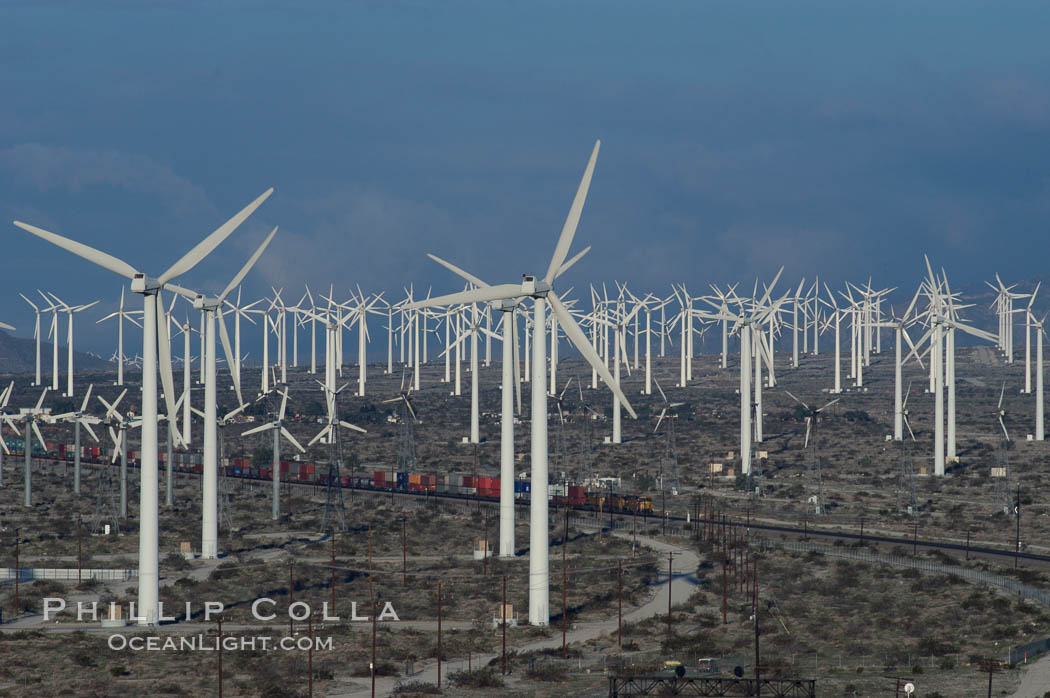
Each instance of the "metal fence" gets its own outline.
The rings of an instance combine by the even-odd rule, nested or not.
[[[18,568],[17,573],[17,578],[20,583],[24,583],[41,580],[77,581],[79,579],[93,579],[101,581],[126,581],[137,577],[137,570],[131,569],[90,569],[86,568],[79,570],[75,568]],[[0,583],[13,583],[16,578],[16,568],[0,568]]]

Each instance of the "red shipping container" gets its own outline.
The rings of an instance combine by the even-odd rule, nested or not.
[[[465,475],[463,477],[463,482],[462,486],[470,488],[478,486],[476,482],[477,478],[473,476]]]
[[[93,457],[100,457],[101,453],[101,447],[97,446],[93,446],[95,447],[91,447],[91,453]]]
[[[374,471],[373,476],[373,480],[376,485],[380,486],[384,484],[386,479],[386,473],[383,471]]]

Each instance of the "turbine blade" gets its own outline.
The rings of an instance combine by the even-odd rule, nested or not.
[[[317,442],[323,437],[331,431],[331,425],[326,425],[309,443],[308,441],[307,448],[313,445]]]
[[[237,274],[218,297],[220,305],[234,288],[238,286],[260,257],[279,229],[275,226],[268,236],[264,240]]]
[[[301,452],[305,453],[305,449],[300,444],[287,429],[282,426],[280,429],[281,435],[285,438],[294,446]]]
[[[521,286],[513,284],[501,284],[503,285],[490,286],[421,300],[403,306],[407,310],[412,310],[427,307],[486,302],[496,300],[515,298],[522,295]]]
[[[260,205],[272,194],[274,188],[270,188],[199,243],[185,255],[169,268],[158,278],[158,282],[162,285],[171,280],[190,270],[221,243]]]
[[[427,257],[438,263],[462,278],[480,288],[491,286],[480,279],[457,266],[450,263],[428,252]]]
[[[265,431],[274,427],[273,423],[267,423],[242,432],[241,431],[240,436],[243,437],[251,435]]]
[[[15,220],[15,225],[72,253],[97,265],[129,279],[133,278],[137,271],[123,260],[83,244],[50,232],[35,226]]]
[[[812,418],[807,416],[806,421],[806,432],[805,436],[804,449],[808,447],[808,442],[810,435]]]
[[[667,398],[658,381],[654,375],[653,379],[656,386],[659,392],[664,403],[668,402]],[[581,399],[582,401],[582,394]]]
[[[239,405],[244,402],[242,396],[240,382],[237,373],[234,369],[235,359],[230,342],[227,328],[224,320],[224,316],[220,309],[216,310],[221,342],[227,362],[227,369],[229,370]]]
[[[599,357],[582,331],[554,292],[550,291],[547,297],[552,309],[562,326],[567,336],[580,352],[597,371],[604,381],[618,398],[623,406],[633,418],[637,420],[637,415],[619,386],[615,381],[604,363]]]
[[[177,417],[175,405],[175,391],[172,370],[168,319],[164,309],[161,291],[158,291],[153,300],[156,306],[157,345],[158,351],[158,372],[161,378],[167,417],[170,423],[174,423],[175,418]],[[179,430],[173,430],[173,442],[176,447],[182,447],[184,443]]]
[[[367,430],[357,426],[341,420],[337,423],[345,428],[357,431],[361,433],[367,433]]]
[[[544,280],[549,284],[553,283],[568,254],[583,211],[601,142],[597,139],[565,222]]]

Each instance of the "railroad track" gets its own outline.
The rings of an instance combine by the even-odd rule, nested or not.
[[[917,553],[918,548],[963,553],[968,558],[983,558],[1000,562],[1007,560],[1022,561],[1050,569],[1050,555],[1019,551],[1002,548],[933,539],[815,528],[726,517],[713,519],[692,518],[670,515],[598,512],[585,507],[571,506],[570,522],[610,530],[638,530],[639,524],[645,531],[660,525],[662,535],[681,538],[697,537],[705,526],[724,526],[800,539],[820,539],[853,543],[863,543],[875,546],[910,547]],[[355,485],[345,484],[339,486],[352,494],[412,501],[421,504],[429,501],[450,503],[468,507],[498,507],[498,499],[462,493],[401,490],[359,483]],[[315,491],[327,488],[325,483],[284,480],[281,485]],[[227,479],[234,482],[271,483],[269,478],[244,474],[239,476],[227,475]],[[516,518],[527,518],[528,499],[515,499]],[[81,459],[82,467],[120,467],[105,461]],[[54,467],[61,464],[68,466],[72,462],[48,458],[34,458],[38,463]],[[174,469],[174,476],[198,479],[203,474],[190,470]],[[128,462],[129,469],[138,469],[138,463]],[[553,518],[558,518],[557,510],[552,509]],[[18,456],[12,452],[13,461]]]

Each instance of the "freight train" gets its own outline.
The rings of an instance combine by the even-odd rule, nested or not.
[[[500,499],[501,479],[460,473],[436,474],[410,473],[402,471],[344,472],[338,484],[342,487],[368,490],[442,494],[496,501]],[[548,498],[553,506],[611,513],[651,514],[653,510],[652,498],[644,495],[617,493],[604,489],[591,491],[585,486],[557,483],[548,485]],[[323,486],[328,484],[327,466],[303,462],[282,460],[279,465],[281,482]],[[267,481],[272,480],[273,469],[270,463],[263,467],[254,467],[249,458],[225,458],[221,470],[226,477]],[[43,449],[34,442],[34,457],[69,462],[74,460],[75,447],[71,444],[47,443]],[[202,474],[203,466],[200,452],[174,452],[172,467],[176,473]],[[111,462],[105,446],[82,446],[82,462],[107,465]],[[530,500],[532,492],[530,480],[515,479],[513,488],[515,500]],[[130,467],[139,467],[139,451],[128,449],[128,463]],[[24,445],[19,439],[7,439],[13,457]],[[162,468],[166,467],[164,453],[159,453],[159,462]]]

